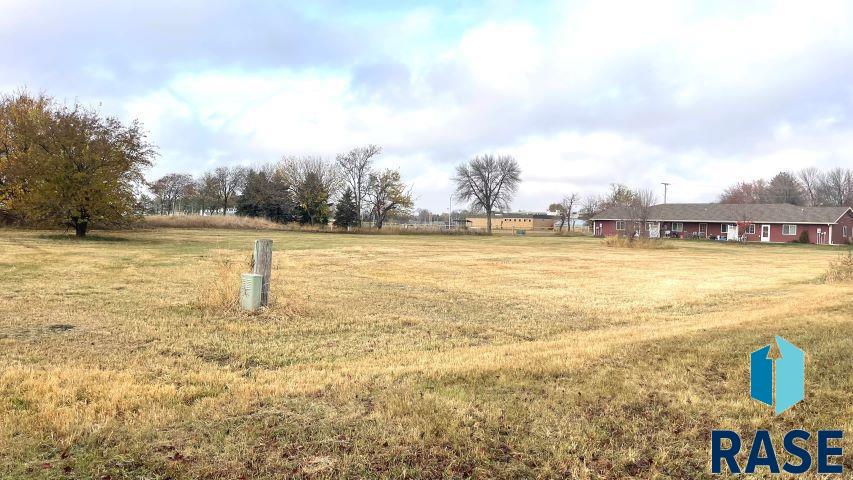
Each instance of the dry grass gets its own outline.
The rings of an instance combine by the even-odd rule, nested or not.
[[[485,231],[463,229],[451,230],[427,227],[417,228],[403,228],[392,225],[377,229],[372,227],[354,228],[349,230],[328,225],[301,225],[297,223],[281,224],[263,218],[215,215],[206,216],[196,215],[150,215],[144,217],[139,226],[146,228],[211,229],[264,230],[275,230],[311,233],[333,233],[371,235],[486,235]]]
[[[199,301],[201,279],[222,279],[222,298],[230,298],[229,276],[236,286],[257,233],[220,230],[162,230],[104,234],[124,241],[69,241],[35,232],[0,231],[0,478],[103,478],[462,477],[691,478],[708,476],[710,430],[729,427],[745,435],[760,427],[770,429],[776,441],[789,429],[853,428],[852,285],[816,282],[838,250],[805,246],[731,245],[714,242],[671,242],[674,247],[657,251],[608,248],[592,238],[320,235],[264,231],[274,241],[273,304],[259,315],[242,315],[219,301]],[[781,334],[806,350],[806,401],[780,416],[748,398],[748,353]],[[845,469],[853,468],[851,439],[845,435]]]
[[[609,247],[623,248],[640,249],[670,249],[674,247],[669,241],[661,239],[640,238],[617,236],[612,236],[604,239],[603,244]]]
[[[208,216],[196,215],[152,215],[143,217],[142,226],[148,228],[171,228],[194,229],[232,229],[255,230],[281,230],[285,229],[284,225],[261,218],[235,216],[213,215]]]
[[[214,311],[235,313],[237,309],[240,290],[240,283],[234,280],[241,277],[241,273],[252,272],[252,257],[248,255],[242,259],[233,257],[229,252],[219,249],[212,249],[205,260],[209,265],[205,269],[208,273],[196,279],[198,283],[196,287],[198,292],[197,305],[204,309]]]

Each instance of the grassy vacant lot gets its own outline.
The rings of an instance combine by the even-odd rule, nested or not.
[[[296,476],[485,477],[709,477],[710,430],[728,427],[750,436],[758,428],[770,428],[781,449],[780,434],[792,428],[845,430],[845,470],[853,470],[853,284],[825,285],[817,279],[841,250],[808,246],[729,245],[679,241],[669,250],[612,249],[591,238],[528,237],[372,236],[212,230],[154,230],[112,233],[81,242],[43,232],[0,230],[0,477],[53,478],[239,478]],[[806,350],[806,400],[780,416],[748,398],[748,353],[782,335]],[[245,270],[253,239],[261,235],[275,239],[274,306],[259,315],[244,315],[218,301],[238,279],[221,288],[221,277]]]

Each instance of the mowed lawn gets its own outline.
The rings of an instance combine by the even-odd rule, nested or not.
[[[671,249],[641,250],[608,247],[593,238],[352,235],[212,230],[152,230],[104,233],[82,242],[49,232],[0,230],[0,478],[106,478],[465,477],[692,478],[710,476],[710,431],[722,428],[740,431],[748,447],[755,429],[770,429],[781,452],[781,435],[793,428],[845,430],[843,463],[849,473],[853,464],[853,285],[825,285],[818,278],[843,249],[809,246],[737,245],[675,240]],[[806,400],[777,418],[771,409],[749,399],[749,353],[771,342],[778,333],[806,351]],[[254,238],[274,239],[273,306],[258,315],[247,315],[217,300],[235,293],[239,272],[246,271]]]

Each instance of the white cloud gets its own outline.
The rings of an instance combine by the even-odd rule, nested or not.
[[[545,11],[548,18],[493,16],[484,8],[472,23],[437,7],[413,9],[396,20],[373,20],[370,48],[354,52],[326,41],[316,57],[307,58],[289,43],[290,61],[276,57],[274,48],[242,65],[233,50],[226,65],[208,61],[218,47],[206,45],[204,63],[174,63],[170,71],[178,72],[120,97],[128,116],[140,117],[161,147],[161,161],[153,176],[172,169],[197,172],[221,163],[274,161],[284,154],[320,154],[328,157],[357,145],[376,143],[386,148],[380,165],[401,169],[424,207],[445,209],[454,165],[480,152],[511,153],[521,162],[524,180],[516,207],[539,210],[568,191],[601,192],[612,182],[656,188],[662,180],[673,183],[670,200],[712,201],[728,183],[771,175],[781,169],[849,164],[853,148],[853,72],[847,67],[853,59],[850,4],[845,2],[742,4],[672,2],[593,2],[562,4]],[[94,62],[81,69],[83,78],[116,79],[115,67]],[[321,55],[333,51],[338,62],[330,67]],[[313,45],[311,36],[286,40]],[[457,31],[448,26],[450,17],[465,29]],[[183,48],[181,58],[192,57],[191,49]],[[0,76],[0,84],[8,84],[9,73]]]

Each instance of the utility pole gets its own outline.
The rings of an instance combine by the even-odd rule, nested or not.
[[[452,220],[452,194],[449,198],[449,204],[448,223],[448,230],[451,230]]]
[[[667,190],[670,183],[664,182],[660,183],[664,186],[664,202],[662,203],[666,204],[667,202]]]

